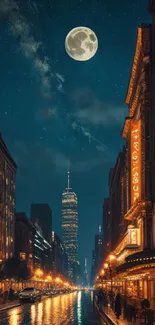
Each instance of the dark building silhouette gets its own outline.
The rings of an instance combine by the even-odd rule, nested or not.
[[[99,226],[99,230],[98,234],[95,235],[95,248],[92,255],[92,260],[91,277],[91,281],[94,282],[96,276],[102,265],[104,256],[104,241],[103,234],[101,228],[101,226]]]
[[[114,249],[116,245],[120,239],[120,236],[122,236],[127,227],[127,223],[124,219],[124,214],[126,213],[127,209],[126,181],[126,149],[124,146],[123,150],[119,154],[117,158],[115,166],[113,169],[112,174],[110,174],[109,185],[109,194],[110,198],[109,202],[110,204],[108,214],[109,214],[108,225],[108,231],[110,228],[111,235],[109,232],[108,233],[110,241],[106,243],[110,245],[110,249]]]
[[[99,228],[99,233],[95,235],[95,258],[96,268],[97,270],[100,269],[100,268],[102,264],[103,258],[104,242],[103,234],[101,230],[101,225]]]
[[[114,168],[110,169],[109,176],[109,198],[104,198],[103,209],[103,223],[104,245],[104,258],[106,258],[110,251],[114,249],[121,237],[127,229],[128,223],[124,218],[126,212],[129,205],[129,195],[130,187],[128,183],[127,174],[127,170],[129,170],[129,166],[127,166],[127,151],[128,153],[127,147],[123,147],[123,149],[118,155]]]
[[[92,253],[92,257],[91,272],[90,281],[91,285],[93,285],[95,281],[96,274],[95,261],[95,252],[93,249]]]
[[[15,215],[15,255],[18,259],[26,261],[28,267],[31,272],[33,271],[33,225],[29,218],[27,218],[26,214],[23,212],[16,212]]]
[[[104,199],[103,208],[103,239],[104,243],[103,252],[103,257],[105,258],[107,256],[111,249],[111,217],[110,202],[110,198],[106,198]]]
[[[31,204],[31,217],[30,217],[32,222],[35,223],[36,223],[37,220],[38,225],[42,228],[41,229],[44,237],[50,244],[51,239],[52,225],[52,211],[48,204],[44,203],[40,203],[35,204]]]
[[[0,136],[0,263],[12,257],[14,253],[14,223],[15,201],[15,196],[16,176],[16,171],[17,167],[6,146],[4,142],[1,133]]]
[[[16,212],[15,215],[15,256],[20,259],[26,261],[29,268],[31,272],[35,269],[40,268],[46,273],[52,271],[52,247],[50,243],[44,237],[41,229],[37,222],[35,224],[28,218],[24,212]]]
[[[61,240],[58,235],[54,232],[52,232],[52,269],[55,274],[60,274],[64,276],[64,277],[68,277],[68,258],[66,253],[65,248]]]

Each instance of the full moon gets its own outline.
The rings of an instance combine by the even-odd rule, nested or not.
[[[69,56],[75,60],[80,61],[86,61],[90,59],[95,55],[98,48],[98,40],[94,32],[90,29],[86,27],[77,27],[73,29],[68,33],[68,34],[65,41],[65,49]]]

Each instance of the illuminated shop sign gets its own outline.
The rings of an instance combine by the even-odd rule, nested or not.
[[[140,183],[141,179],[141,134],[140,121],[135,120],[131,122],[131,202],[132,204],[136,202],[135,201],[140,199],[141,185]]]

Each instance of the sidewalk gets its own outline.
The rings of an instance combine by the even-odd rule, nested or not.
[[[106,307],[105,309],[105,306],[103,310],[103,307],[101,311],[104,315],[105,314],[106,317],[110,319],[110,320],[113,325],[117,324],[118,325],[131,325],[135,323],[131,322],[130,322],[123,319],[123,315],[122,314],[118,320],[115,315],[115,314],[111,308],[110,307]]]
[[[14,300],[16,301],[9,302],[5,304],[1,303],[0,304],[0,313],[9,309],[19,307],[21,305],[18,300]]]
[[[132,321],[131,322],[123,319],[123,315],[121,315],[119,319],[117,319],[113,310],[109,307],[102,307],[99,309],[99,313],[105,318],[107,318],[107,320],[109,320],[110,325],[138,325],[142,324],[144,325],[145,323],[143,319],[139,320],[138,321],[138,318],[136,322]],[[155,324],[155,320],[154,323],[152,324]]]

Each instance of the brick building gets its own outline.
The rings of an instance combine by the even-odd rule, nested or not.
[[[18,259],[26,261],[28,267],[31,272],[33,271],[33,225],[29,218],[27,218],[26,214],[23,212],[16,212],[15,215],[15,255]]]
[[[6,146],[3,139],[0,133],[0,263],[1,263],[9,258],[13,257],[14,251],[14,222],[15,202],[15,195],[16,175],[16,171],[17,167]]]

